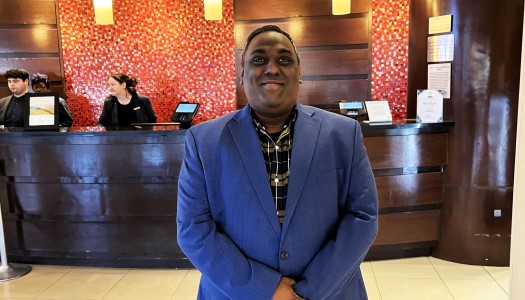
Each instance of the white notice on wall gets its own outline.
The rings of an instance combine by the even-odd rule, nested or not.
[[[427,62],[440,62],[453,61],[454,55],[453,57],[454,51],[454,34],[447,34],[445,35],[432,36],[428,37],[427,58]]]
[[[438,90],[442,91],[443,98],[450,99],[450,93],[451,71],[451,63],[441,63],[437,64],[428,64],[428,84],[427,88],[430,90]]]
[[[452,14],[434,17],[429,18],[429,32],[427,33],[431,34],[444,33],[451,32],[452,28],[452,15],[450,15]]]

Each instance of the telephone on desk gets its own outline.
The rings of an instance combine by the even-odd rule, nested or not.
[[[347,102],[342,100],[339,104],[340,113],[346,116],[353,118],[363,117],[366,116],[367,112],[363,101],[351,101]]]
[[[191,123],[195,116],[200,105],[197,103],[179,102],[171,117],[172,122],[179,122],[181,128],[186,129],[190,127]]]

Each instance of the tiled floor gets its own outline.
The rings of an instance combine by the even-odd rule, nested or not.
[[[121,269],[51,266],[33,265],[32,272],[21,278],[0,283],[0,299],[53,299],[82,300],[92,299],[115,300],[119,299],[132,300],[178,300],[195,299],[200,275],[197,270]],[[508,299],[509,267],[488,267],[464,265],[449,262],[430,257],[419,257],[406,259],[365,262],[361,266],[370,300],[409,300],[413,299],[436,300],[454,299],[459,300],[498,300]]]

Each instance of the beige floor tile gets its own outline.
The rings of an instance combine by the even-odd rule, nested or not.
[[[71,271],[74,267],[70,266],[47,265],[40,265],[32,264],[32,272],[44,272],[63,273],[67,273]]]
[[[415,279],[420,278],[439,279],[439,275],[426,257],[416,258],[402,259],[379,261],[371,261],[371,267],[376,278],[413,278]]]
[[[72,300],[81,299],[100,299],[110,291],[112,287],[116,285],[125,275],[123,274],[104,274],[88,272],[84,273],[80,272],[81,273],[70,273],[66,274],[59,280],[40,295],[37,299],[47,298]]]
[[[360,266],[360,267],[362,274],[363,277],[373,278],[374,276],[374,272],[373,274],[371,263],[369,262],[362,262]]]
[[[442,278],[451,279],[466,279],[487,280],[492,278],[485,268],[483,266],[469,265],[450,262],[431,257],[429,259],[434,266],[436,270]]]
[[[465,279],[443,279],[446,285],[456,300],[470,300],[474,299],[479,300],[508,300],[508,295],[498,283],[493,280]]]
[[[504,279],[509,279],[509,272],[510,268],[508,267],[494,267],[486,266],[484,267],[487,271],[493,278],[497,280]]]
[[[372,278],[366,277],[368,278],[364,278],[365,287],[367,292],[368,298],[370,300],[381,300],[381,296],[376,282],[376,279],[372,277]]]
[[[123,299],[130,300],[142,300],[146,299],[165,300],[169,300],[188,272],[187,270],[153,270],[132,270],[119,281],[103,299],[106,300],[119,300]]]
[[[431,264],[428,257],[412,257],[410,258],[403,258],[397,259],[383,260],[371,261],[371,263],[377,262],[381,262],[391,264],[415,265],[431,265]]]
[[[197,296],[199,283],[201,275],[200,271],[194,270],[190,270],[175,291],[175,292],[171,298],[171,300],[194,300]]]
[[[160,269],[130,269],[127,274],[138,274],[145,275],[149,274],[160,275],[168,275],[183,274],[185,277],[186,273],[191,269],[162,269],[158,268]]]
[[[65,273],[55,272],[57,273],[47,272],[48,268],[38,268],[31,271],[31,272],[24,276],[10,281],[0,282],[0,299],[12,299],[35,298],[47,289],[65,275]]]
[[[388,278],[376,278],[376,279],[382,300],[419,300],[423,299],[428,300],[452,300],[454,299],[441,279],[410,279]]]
[[[504,291],[508,294],[510,289],[510,280],[508,279],[497,279],[496,281]]]
[[[91,267],[75,267],[69,272],[72,273],[79,273],[88,274],[92,273],[101,274],[125,274],[129,272],[129,268],[111,268]]]

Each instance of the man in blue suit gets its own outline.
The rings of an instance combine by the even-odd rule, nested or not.
[[[179,245],[189,259],[202,273],[199,290],[198,299],[290,299],[331,300],[368,299],[359,267],[377,233],[377,193],[374,178],[364,146],[360,125],[352,119],[297,103],[300,80],[300,60],[291,37],[277,26],[270,25],[256,29],[248,38],[242,60],[242,78],[249,105],[226,116],[197,125],[188,130],[186,137],[186,152],[179,178],[177,225]]]

